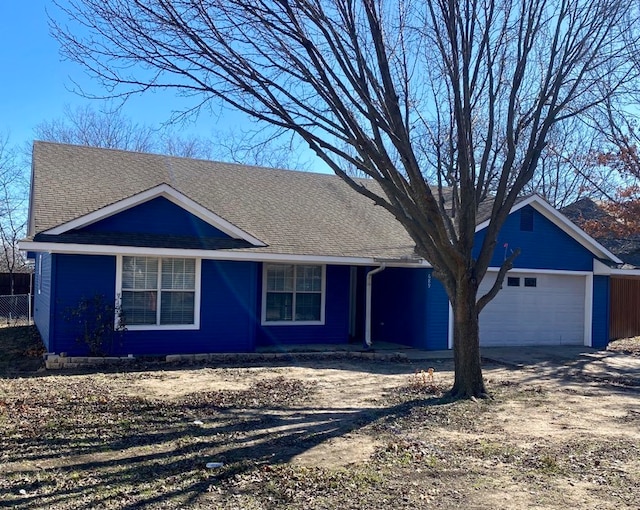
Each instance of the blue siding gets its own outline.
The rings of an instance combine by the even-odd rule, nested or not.
[[[597,275],[593,277],[593,299],[592,322],[592,347],[602,349],[606,347],[609,341],[610,297],[610,286],[609,277]]]
[[[79,231],[94,232],[112,232],[135,233],[205,237],[229,237],[229,236],[170,201],[162,197],[158,197],[85,227]]]
[[[448,335],[449,301],[443,286],[433,275],[432,269],[400,268],[389,268],[373,276],[372,297],[372,342],[381,341],[397,343],[420,349],[439,350],[448,348]]]
[[[139,355],[162,355],[176,353],[251,352],[255,349],[255,307],[257,264],[252,262],[239,262],[202,260],[201,285],[200,330],[182,330],[126,331],[123,354],[128,353]]]
[[[259,326],[257,334],[257,344],[263,346],[271,346],[283,344],[301,344],[324,343],[329,344],[344,343],[349,340],[349,294],[350,272],[349,266],[336,266],[328,265],[326,272],[325,325],[283,325],[277,326],[273,325]],[[259,319],[261,312],[262,288],[262,264],[260,270],[258,292],[259,299],[256,308],[256,314]]]
[[[505,249],[508,256],[514,249],[521,248],[521,253],[514,262],[514,267],[521,268],[592,271],[593,267],[593,254],[546,218],[534,209],[533,226],[533,231],[520,231],[520,211],[516,211],[508,217],[499,234],[495,252],[491,262],[491,266],[499,266],[505,260]],[[484,229],[476,234],[475,247],[476,255],[479,250],[485,234]],[[530,205],[524,208],[533,209]],[[504,244],[508,245],[506,250]]]
[[[432,271],[430,271],[428,276],[427,287],[427,311],[425,321],[427,325],[427,333],[423,344],[414,346],[417,348],[422,348],[430,350],[443,350],[448,349],[449,317],[449,300],[444,287],[440,281],[432,275]]]
[[[48,351],[52,353],[51,346],[50,328],[51,316],[51,300],[52,276],[52,256],[48,253],[37,253],[35,257],[36,266],[35,267],[34,314],[34,322],[42,338],[44,344]]]
[[[105,303],[113,304],[115,300],[115,283],[116,261],[115,256],[81,255],[55,254],[53,257],[55,297],[52,301],[51,312],[52,319],[51,324],[52,345],[49,350],[57,353],[66,352],[70,355],[87,355],[88,348],[76,340],[82,331],[81,327],[69,319],[70,310],[77,308],[82,299],[91,299],[98,295],[103,297]]]
[[[349,308],[350,266],[326,266],[325,325],[260,325],[262,293],[262,263],[203,260],[202,265],[200,330],[126,331],[115,354],[160,355],[176,353],[223,352],[253,352],[256,346],[317,343],[336,344],[349,342]],[[372,342],[390,341],[421,349],[438,350],[448,348],[448,298],[442,284],[433,277],[432,270],[424,268],[389,268],[373,277]],[[49,351],[83,355],[87,350],[76,342],[77,330],[65,317],[67,309],[77,306],[80,299],[102,294],[108,302],[115,302],[116,256],[52,255],[43,254],[36,267],[35,321]],[[592,271],[593,254],[532,208],[534,212],[533,231],[521,231],[519,210],[509,216],[500,234],[492,265],[499,266],[504,259],[506,242],[508,251],[520,247],[522,252],[515,262],[516,268]],[[221,237],[226,235],[164,198],[158,198],[86,227],[86,231],[120,232],[194,236]],[[604,347],[608,340],[609,314],[609,281],[607,277],[594,276],[592,333],[594,347]],[[356,336],[361,341],[364,318],[364,276],[370,268],[358,268]],[[484,232],[476,234],[476,250],[482,241]],[[42,267],[42,279],[38,276],[40,263]]]
[[[201,314],[200,330],[126,331],[114,347],[114,354],[159,355],[179,353],[232,352],[249,352],[254,350],[257,267],[257,263],[202,260]],[[80,300],[102,294],[108,302],[115,302],[116,258],[111,256],[56,255],[57,291],[54,316],[55,351],[79,355],[86,354],[86,348],[76,341],[78,330],[66,317],[66,310],[77,305]]]
[[[426,269],[402,268],[386,268],[385,270],[372,276],[372,342],[380,341],[397,343],[415,347],[424,347],[427,340],[427,287],[430,270]]]

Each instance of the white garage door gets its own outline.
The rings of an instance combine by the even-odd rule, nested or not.
[[[483,310],[480,315],[480,345],[487,346],[530,345],[582,345],[584,340],[585,306],[585,276],[527,273],[515,273],[510,271],[507,276],[499,293]],[[488,273],[480,287],[478,296],[484,295],[494,281],[496,273]]]

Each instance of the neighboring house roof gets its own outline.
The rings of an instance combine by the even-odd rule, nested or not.
[[[33,150],[32,183],[29,217],[29,238],[44,246],[53,243],[82,246],[89,253],[92,245],[161,248],[176,256],[179,249],[231,252],[243,257],[270,256],[350,259],[354,263],[381,260],[416,263],[415,244],[400,223],[386,210],[352,189],[336,175],[265,168],[160,155],[35,141]],[[182,239],[175,236],[144,236],[127,234],[84,232],[80,235],[76,229],[158,196],[165,197],[230,235],[233,239]],[[616,257],[569,221],[540,197],[533,195],[519,200],[512,211],[530,204],[598,257],[620,262]],[[479,207],[477,231],[486,228],[493,203],[488,200]],[[362,179],[360,183],[381,193],[376,182]]]
[[[636,267],[640,267],[640,232],[638,235],[624,238],[617,237],[613,235],[601,235],[595,236],[598,242],[620,258],[625,264]],[[605,224],[612,219],[611,215],[606,211],[595,201],[589,198],[583,198],[565,207],[561,210],[570,220],[578,225],[590,220],[601,221]]]

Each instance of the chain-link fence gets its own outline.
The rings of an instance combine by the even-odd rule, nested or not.
[[[23,294],[19,295],[0,295],[0,327],[8,327],[28,325],[32,324],[32,317],[31,294]]]

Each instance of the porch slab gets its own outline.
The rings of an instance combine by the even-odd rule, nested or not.
[[[391,351],[405,352],[412,349],[410,347],[400,344],[388,342],[377,342],[370,348],[365,348],[362,342],[352,342],[354,343],[342,344],[319,343],[309,344],[283,344],[268,346],[264,346],[256,348],[256,352],[263,353],[271,353],[275,352],[288,353],[317,352],[371,352],[382,351],[386,352]]]
[[[353,355],[361,354],[364,357],[379,355],[382,357],[387,357],[391,355],[396,355],[400,359],[404,359],[411,361],[450,359],[454,356],[452,350],[444,350],[432,351],[417,349],[401,344],[389,342],[374,342],[371,348],[365,349],[362,343],[340,344],[301,344],[281,345],[256,348],[257,353],[280,353],[295,354],[320,352],[327,353],[349,353]]]

